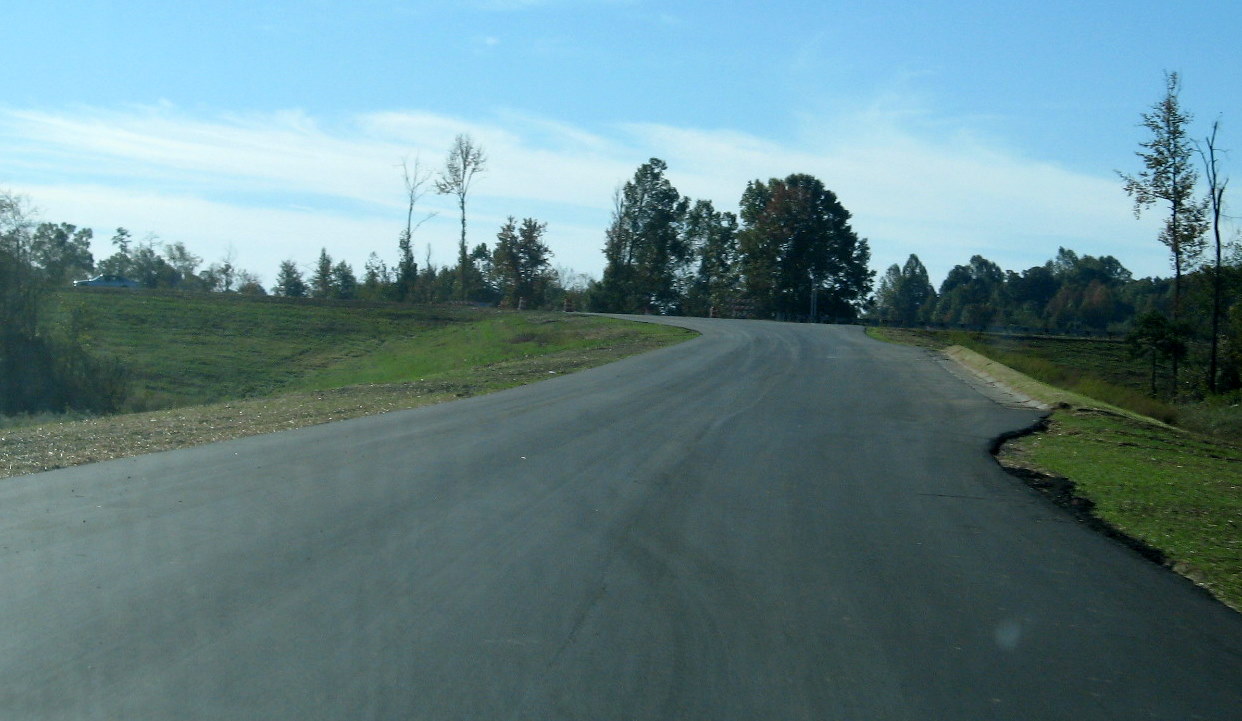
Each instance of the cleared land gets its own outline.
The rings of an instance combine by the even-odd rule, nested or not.
[[[75,310],[84,315],[93,349],[122,359],[133,375],[134,409],[161,408],[103,418],[73,419],[54,417],[6,419],[0,427],[0,478],[416,407],[508,388],[605,363],[695,336],[684,329],[562,313],[504,312],[480,308],[313,302],[222,295],[91,292],[61,295],[61,309],[67,319]]]

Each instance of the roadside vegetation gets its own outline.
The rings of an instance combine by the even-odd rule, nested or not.
[[[47,317],[61,320],[89,314],[91,329],[81,342],[93,354],[119,359],[130,389],[121,414],[101,416],[83,412],[50,412],[0,417],[0,477],[14,475],[404,409],[495,391],[598,365],[693,337],[695,333],[677,328],[565,313],[503,310],[465,306],[289,300],[229,294],[79,289],[52,294]]]
[[[347,302],[162,291],[129,292],[106,289],[78,289],[54,293],[57,318],[85,317],[92,349],[102,354],[123,359],[131,386],[124,411],[143,411],[264,395],[289,390],[322,389],[362,383],[401,382],[455,368],[480,366],[527,354],[564,350],[568,323],[564,314],[520,314],[467,306]],[[561,329],[560,334],[537,330],[544,325]],[[520,342],[528,337],[557,343]]]
[[[1118,351],[1114,342],[1073,338],[1026,339],[982,334],[873,328],[868,332],[879,339],[945,350],[955,359],[1054,409],[1041,432],[1006,442],[997,453],[1000,463],[1087,523],[1120,538],[1149,557],[1189,577],[1233,608],[1242,610],[1242,448],[1232,422],[1194,432],[1169,424],[1184,422],[1186,413],[1142,395],[1131,366],[1142,363]],[[1223,415],[1237,417],[1236,405]]]

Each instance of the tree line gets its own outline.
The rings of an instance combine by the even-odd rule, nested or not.
[[[871,321],[909,325],[931,324],[977,328],[1005,326],[1052,332],[1125,332],[1138,353],[1169,364],[1172,393],[1180,393],[1178,368],[1196,344],[1208,346],[1202,384],[1210,393],[1242,387],[1242,311],[1237,303],[1240,264],[1222,255],[1221,222],[1226,180],[1218,173],[1217,122],[1201,144],[1189,140],[1190,115],[1178,105],[1179,78],[1167,73],[1165,95],[1141,118],[1151,137],[1140,144],[1141,172],[1120,175],[1138,216],[1161,202],[1168,209],[1158,240],[1170,250],[1172,279],[1136,278],[1114,257],[1082,255],[1063,248],[1045,264],[1020,271],[1005,270],[979,255],[952,269],[937,290],[916,255],[887,269],[874,292],[869,243],[851,229],[851,214],[821,180],[807,173],[747,182],[736,213],[718,210],[711,201],[683,197],[668,179],[666,162],[653,157],[616,191],[604,245],[605,267],[601,281],[552,268],[543,221],[509,217],[489,243],[468,243],[467,205],[474,183],[487,172],[488,155],[469,135],[457,135],[439,172],[402,162],[407,221],[398,236],[396,264],[390,266],[372,251],[361,274],[323,249],[307,272],[292,258],[280,263],[273,286],[265,288],[255,274],[236,267],[232,254],[207,266],[181,243],[163,243],[152,235],[138,242],[122,227],[111,237],[112,255],[96,263],[91,254],[92,230],[65,223],[31,223],[18,197],[2,196],[5,336],[2,363],[19,356],[11,327],[49,344],[52,336],[15,289],[52,287],[95,272],[129,277],[144,287],[278,295],[283,297],[430,303],[456,301],[516,308],[568,307],[600,311],[800,320]],[[417,207],[428,192],[453,196],[461,218],[456,264],[437,267],[428,253],[421,265],[414,257],[414,233],[432,215]],[[1208,185],[1206,195],[1196,196],[1195,155],[1202,161]],[[1207,248],[1214,247],[1214,258],[1202,259]]]
[[[881,277],[866,317],[869,321],[896,326],[1018,331],[1038,333],[1104,335],[1128,340],[1137,356],[1145,357],[1169,375],[1161,390],[1156,390],[1154,371],[1152,395],[1173,396],[1172,362],[1190,359],[1203,368],[1201,375],[1183,379],[1182,393],[1213,392],[1207,382],[1209,376],[1217,381],[1216,393],[1242,389],[1242,257],[1226,258],[1219,272],[1211,265],[1183,274],[1179,288],[1173,278],[1137,278],[1112,256],[1095,257],[1060,248],[1053,260],[1021,271],[1003,270],[995,263],[977,254],[965,264],[953,266],[937,290],[917,255],[911,255],[903,265],[892,264]],[[1223,320],[1213,329],[1212,311],[1217,280],[1223,290]],[[1170,331],[1172,311],[1179,299],[1184,309],[1176,333]],[[1211,334],[1220,334],[1219,357],[1214,367],[1211,361]]]
[[[493,246],[480,242],[453,266],[437,266],[428,255],[421,265],[415,261],[407,244],[400,245],[397,265],[391,267],[374,252],[370,253],[360,280],[346,261],[335,261],[323,248],[309,275],[304,273],[294,259],[281,262],[271,291],[274,295],[295,298],[437,303],[460,301],[510,308],[555,308],[583,282],[570,271],[553,269],[551,262],[552,252],[543,240],[548,225],[533,218],[518,220],[511,216],[499,229]]]
[[[1170,285],[1167,281],[1135,280],[1130,272],[1113,256],[1081,255],[1061,247],[1053,260],[1021,271],[1003,270],[995,263],[977,254],[968,263],[954,266],[937,289],[932,285],[919,256],[912,254],[903,265],[892,264],[881,277],[868,316],[883,323],[902,325],[937,325],[983,329],[991,327],[1020,327],[1047,332],[1124,333],[1136,312],[1145,312],[1161,305]]]
[[[293,259],[281,262],[272,292],[281,296],[433,303],[457,301],[513,308],[535,308],[564,307],[566,300],[580,294],[586,282],[571,271],[552,269],[552,252],[544,240],[548,225],[534,218],[517,219],[511,215],[496,233],[494,244],[480,243],[470,248],[467,239],[467,200],[477,178],[486,172],[488,159],[483,147],[465,134],[456,137],[438,174],[426,169],[416,158],[412,167],[402,162],[407,212],[405,228],[399,234],[397,263],[391,267],[373,251],[368,257],[361,280],[344,260],[335,263],[324,248],[308,279]],[[457,263],[453,266],[435,266],[428,251],[422,266],[414,258],[414,232],[435,214],[420,212],[417,205],[432,188],[437,193],[455,197],[460,215],[460,234]]]
[[[605,267],[602,280],[589,288],[589,306],[598,311],[792,319],[855,319],[863,311],[875,273],[869,269],[870,251],[867,239],[858,237],[850,225],[851,214],[820,180],[806,173],[749,182],[741,196],[739,214],[717,210],[711,201],[684,198],[666,177],[667,163],[652,157],[616,192],[611,222],[605,233]]]
[[[25,257],[42,284],[60,286],[96,274],[123,276],[148,289],[170,289],[329,299],[411,302],[445,302],[454,300],[524,308],[552,307],[585,287],[586,279],[570,270],[552,268],[552,252],[544,240],[548,224],[533,218],[510,218],[498,229],[494,244],[481,243],[467,248],[466,200],[475,180],[486,171],[487,158],[481,146],[467,135],[458,135],[438,175],[415,162],[412,170],[402,163],[408,206],[406,225],[398,236],[397,261],[392,267],[372,251],[360,276],[346,260],[334,261],[324,248],[308,271],[292,258],[279,263],[273,285],[266,289],[257,274],[238,267],[232,250],[220,261],[207,265],[181,242],[165,242],[153,235],[137,241],[126,227],[117,228],[111,240],[114,253],[97,262],[92,253],[93,230],[66,223],[33,223],[22,217]],[[416,222],[417,205],[431,187],[438,193],[455,196],[462,217],[458,264],[440,267],[431,261],[430,248],[421,266],[414,258],[414,231],[434,214],[427,214]],[[21,198],[5,196],[12,207],[20,206]]]

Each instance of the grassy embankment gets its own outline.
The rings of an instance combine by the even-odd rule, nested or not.
[[[593,366],[693,337],[694,333],[671,327],[560,313],[509,312],[467,307],[318,302],[215,294],[79,291],[58,294],[58,309],[67,320],[76,309],[87,328],[82,334],[93,351],[118,357],[131,372],[130,414],[94,419],[40,418],[0,419],[0,477],[414,407],[502,389]]]
[[[1132,386],[1146,382],[1141,361],[1132,360],[1115,344],[1075,339],[1024,339],[976,337],[967,340],[972,349],[962,348],[960,335],[873,329],[872,334],[880,339],[944,348],[960,360],[1053,407],[1046,431],[1008,442],[999,455],[1003,464],[1071,482],[1073,498],[1059,499],[1154,552],[1157,558],[1200,584],[1234,609],[1242,609],[1242,447],[1234,441],[1191,432],[1148,416],[1155,415],[1176,423],[1179,409],[1149,399]]]

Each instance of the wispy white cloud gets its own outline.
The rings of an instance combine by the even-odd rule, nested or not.
[[[118,225],[184,242],[209,260],[234,247],[241,265],[269,276],[285,257],[310,263],[320,247],[359,266],[371,250],[390,258],[404,213],[399,163],[417,156],[424,167],[438,168],[455,133],[470,133],[487,151],[491,163],[469,204],[472,243],[489,242],[506,215],[537,217],[549,223],[549,238],[558,263],[598,274],[613,190],[650,157],[663,157],[680,192],[733,210],[748,180],[805,172],[819,176],[854,214],[854,229],[870,239],[877,270],[917,252],[936,278],[977,252],[1015,270],[1045,261],[1062,245],[1090,254],[1112,254],[1140,274],[1163,272],[1164,260],[1147,225],[1133,221],[1127,202],[1112,177],[1087,175],[1024,157],[987,140],[956,131],[928,137],[926,122],[911,122],[909,109],[881,109],[807,125],[800,142],[781,142],[734,131],[637,124],[588,129],[516,111],[499,111],[489,119],[468,121],[419,111],[391,111],[331,120],[296,112],[199,116],[169,106],[108,110],[0,111],[0,185],[29,194],[49,219],[95,227],[103,239]],[[423,203],[440,216],[422,228],[417,243],[429,243],[437,260],[450,262],[456,237],[455,207],[446,198],[429,195]]]
[[[188,117],[164,106],[126,111],[81,110],[65,113],[18,111],[6,113],[5,149],[19,156],[54,156],[69,152],[79,160],[75,168],[62,168],[68,172],[131,179],[173,179],[205,191],[226,187],[233,190],[297,192],[360,200],[373,198],[366,190],[402,151],[395,144],[348,134],[333,135],[321,129],[316,121],[297,111],[260,115],[228,115],[208,120]]]

